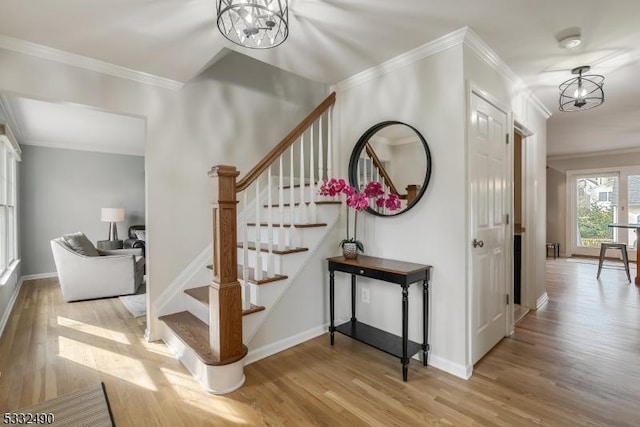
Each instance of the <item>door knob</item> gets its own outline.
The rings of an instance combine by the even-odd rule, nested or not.
[[[482,248],[484,246],[484,242],[482,240],[478,240],[474,238],[472,243],[474,248],[478,247]]]

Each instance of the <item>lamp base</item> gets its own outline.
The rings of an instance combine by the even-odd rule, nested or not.
[[[113,241],[117,241],[118,239],[117,227],[116,222],[110,222],[109,231],[109,236],[108,240]]]

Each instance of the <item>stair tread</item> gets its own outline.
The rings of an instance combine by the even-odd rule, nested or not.
[[[209,305],[209,285],[187,289],[184,292],[198,301],[206,305]],[[249,309],[243,310],[242,314],[243,316],[254,313],[260,311],[265,310],[265,306],[259,306],[252,304]]]
[[[331,200],[329,201],[316,201],[315,204],[318,205],[339,205],[343,203],[340,201],[335,201]],[[283,207],[290,207],[290,203],[285,203],[284,202]],[[278,207],[280,206],[277,202],[276,204],[272,204],[271,207]],[[294,206],[299,206],[301,202],[296,202],[295,204],[294,202]],[[269,207],[269,205],[264,203],[263,207]],[[309,202],[303,202],[308,205],[311,203]]]
[[[289,277],[285,275],[276,274],[272,277],[267,278],[267,272],[263,270],[263,279],[259,280],[255,280],[255,270],[250,267],[248,273],[248,282],[259,285],[287,279]],[[242,265],[238,264],[238,278],[242,277],[243,269]],[[207,268],[211,270],[214,267],[211,265],[207,265]]]
[[[323,227],[328,225],[325,223],[303,223],[301,224],[294,224],[292,225],[296,228],[304,228]],[[260,222],[260,226],[264,227],[268,226],[268,223],[264,222]],[[278,227],[281,225],[278,223],[272,223],[273,228]],[[247,223],[247,226],[254,226],[257,224],[254,222],[250,222],[252,223]],[[286,224],[281,224],[285,227],[289,227],[293,224],[289,224],[285,223]]]
[[[176,313],[160,317],[159,320],[163,321],[176,335],[182,342],[193,350],[201,361],[208,365],[218,366],[230,364],[242,359],[247,353],[247,348],[244,344],[242,354],[232,359],[221,361],[217,360],[210,347],[209,332],[209,328],[207,324],[203,322],[191,313],[186,311]]]
[[[283,255],[307,251],[310,249],[303,247],[286,247],[280,251],[274,244],[273,253],[277,255]],[[260,250],[264,252],[268,252],[268,245],[263,243],[260,246]],[[256,250],[255,242],[249,242],[248,247],[249,250]],[[237,248],[243,248],[243,243],[238,241]]]
[[[291,185],[289,184],[282,186],[283,189],[290,189],[291,187]],[[294,184],[293,188],[298,188],[300,187],[300,183],[296,184]],[[304,187],[308,187],[312,184],[310,183],[304,183]],[[315,185],[318,185],[318,183],[316,180]]]

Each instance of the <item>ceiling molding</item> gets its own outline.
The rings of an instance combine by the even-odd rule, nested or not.
[[[33,56],[84,69],[157,87],[173,90],[180,90],[185,83],[146,73],[84,56],[71,53],[30,42],[0,34],[0,48],[28,55]]]
[[[12,129],[14,134],[19,142],[24,138],[24,134],[8,99],[6,95],[0,93],[0,110],[2,110],[7,120],[8,125]]]
[[[523,90],[526,94],[526,98],[532,101],[532,104],[548,119],[552,114],[544,105],[540,100],[512,70],[471,28],[465,27],[464,44],[470,48],[475,53],[486,63],[501,75],[514,83],[517,89]]]
[[[28,140],[24,140],[21,145],[34,146],[57,149],[63,149],[81,151],[93,152],[111,154],[127,155],[144,157],[144,153],[141,153],[135,150],[121,149],[114,149],[110,147],[98,146],[89,146],[81,144],[72,144],[48,141]]]
[[[354,75],[335,84],[338,91],[344,91],[376,78],[412,64],[423,59],[458,45],[464,42],[467,26],[443,36],[393,58]]]
[[[606,150],[584,153],[567,154],[559,155],[553,155],[547,157],[547,161],[554,161],[569,160],[573,159],[594,157],[609,156],[617,155],[636,154],[640,155],[640,148],[629,148],[627,149]]]

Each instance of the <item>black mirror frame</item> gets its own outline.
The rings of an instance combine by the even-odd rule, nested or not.
[[[390,217],[399,215],[407,211],[417,204],[423,195],[429,183],[431,174],[431,155],[427,142],[421,133],[412,126],[402,122],[396,121],[385,121],[374,125],[365,132],[358,140],[352,152],[349,163],[348,177],[351,186],[358,188],[357,166],[360,156],[361,151],[363,150],[365,145],[373,135],[383,128],[393,125],[403,125],[412,129],[419,138],[423,145],[426,157],[426,172],[422,187],[414,200],[403,209],[396,213],[390,214],[381,214],[368,207],[366,211],[374,215],[384,217]]]

